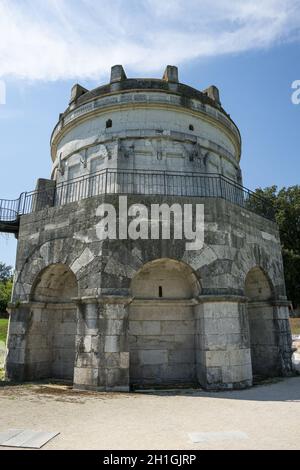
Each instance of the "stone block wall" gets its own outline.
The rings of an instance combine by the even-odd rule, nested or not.
[[[291,344],[279,237],[276,225],[263,218],[221,199],[188,198],[148,196],[128,196],[128,205],[138,202],[148,206],[152,203],[204,203],[205,215],[204,247],[197,251],[186,251],[185,240],[98,240],[96,226],[99,221],[96,211],[101,203],[108,202],[118,206],[118,196],[99,196],[58,207],[47,208],[21,218],[6,367],[7,377],[23,380],[44,375],[49,368],[49,357],[46,348],[42,351],[47,338],[43,327],[38,328],[38,308],[32,309],[33,294],[37,281],[48,266],[62,265],[74,275],[76,285],[72,289],[74,297],[70,301],[76,313],[74,383],[76,387],[103,390],[129,390],[129,384],[148,369],[160,379],[163,370],[169,370],[171,379],[176,381],[185,377],[189,381],[196,377],[197,382],[209,389],[247,386],[251,384],[253,366],[259,351],[259,339],[251,343],[251,324],[257,332],[255,315],[249,323],[248,318],[251,312],[245,293],[246,276],[256,266],[265,274],[272,289],[268,302],[271,308],[261,310],[260,318],[270,322],[265,326],[268,333],[261,339],[270,357],[276,358],[276,374],[287,374],[291,372]],[[147,299],[136,299],[132,288],[142,268],[156,260],[171,260],[186,268],[185,279],[190,271],[201,287],[197,294],[193,286],[187,298],[194,304],[189,309],[183,308],[162,309],[158,320],[159,310],[152,309],[150,317],[146,319],[137,303]],[[71,344],[75,321],[70,326],[56,325],[58,336],[55,340],[57,351],[51,359],[51,372],[71,376]],[[47,317],[51,320],[51,305],[47,305]],[[159,283],[151,289],[157,296]],[[182,322],[176,318],[182,314],[186,317]],[[168,336],[171,341],[166,345],[163,338]],[[154,336],[153,348],[147,347]],[[36,317],[32,330],[33,310]],[[37,350],[41,360],[34,359]],[[138,336],[138,343],[134,344],[134,336]],[[194,347],[194,362],[190,361]],[[272,338],[267,345],[266,338]]]
[[[9,347],[7,361],[9,368],[10,374],[12,378],[19,378],[19,369],[23,370],[21,380],[25,379],[28,380],[45,378],[49,377],[69,380],[73,380],[75,353],[76,315],[76,310],[73,305],[59,304],[53,304],[49,309],[49,305],[36,302],[31,302],[17,309],[13,308],[12,319],[9,330]],[[20,321],[14,321],[17,316]]]
[[[245,299],[241,298],[228,298],[220,296],[219,299],[207,298],[202,298],[201,306],[196,308],[197,316],[200,321],[200,326],[197,330],[199,350],[202,360],[202,368],[205,364],[205,375],[203,378],[203,371],[199,371],[205,386],[209,389],[226,388],[240,388],[252,385],[252,372],[250,352],[249,332]]]
[[[130,382],[135,385],[142,385],[188,383],[195,384],[196,380],[195,333],[195,323],[193,306],[177,301],[150,301],[147,305],[141,300],[131,304],[129,315],[129,340],[130,362]]]
[[[274,375],[278,374],[280,367],[280,363],[278,360],[278,348],[276,344],[276,326],[274,317],[273,306],[265,302],[250,302],[248,305],[248,312],[250,332],[251,356],[253,370],[254,374],[263,375]]]
[[[128,318],[124,305],[125,299],[116,299],[110,298],[105,301],[94,299],[86,299],[78,304],[78,318],[76,342],[76,350],[77,352],[74,371],[74,383],[77,388],[84,388],[100,390],[108,390],[129,391],[129,359],[127,327]]]

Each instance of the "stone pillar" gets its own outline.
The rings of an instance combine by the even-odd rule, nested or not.
[[[54,204],[56,184],[56,181],[52,180],[44,179],[41,178],[37,180],[37,182],[35,191],[32,195],[32,213],[43,209],[47,207],[52,207]]]
[[[111,72],[110,83],[118,82],[127,79],[126,74],[122,65],[115,65],[111,67]]]
[[[26,353],[28,337],[28,332],[31,319],[30,307],[30,303],[21,303],[20,305],[16,304],[10,304],[9,307],[10,316],[9,321],[5,369],[5,376],[7,380],[20,381],[26,380],[27,371],[26,362]]]
[[[128,297],[116,296],[107,296],[98,298],[87,298],[77,299],[78,310],[75,365],[74,374],[74,388],[108,391],[129,391],[129,359],[128,336],[128,316],[127,305],[130,300]]]
[[[196,364],[199,383],[207,389],[221,389],[244,388],[252,385],[252,373],[248,324],[245,300],[244,297],[225,295],[216,297],[208,296],[203,296],[199,297],[199,305],[195,307],[197,335],[197,341]]]
[[[216,86],[212,85],[210,86],[204,90],[203,89],[203,93],[216,102],[216,104],[220,106],[221,104],[220,99],[220,95],[219,90]]]
[[[176,66],[168,65],[167,66],[164,72],[162,80],[169,82],[178,83],[178,69]]]
[[[274,313],[272,305],[267,301],[249,301],[247,304],[247,309],[250,333],[250,341],[252,365],[254,375],[269,376],[274,376],[279,373],[278,352],[276,334],[276,329],[274,321]]]
[[[78,98],[87,92],[88,92],[88,90],[80,85],[81,84],[74,84],[71,90],[71,95],[69,103],[70,105],[74,103]]]
[[[284,375],[292,371],[291,354],[292,356],[291,343],[291,338],[289,325],[288,302],[279,300],[275,301],[267,301],[250,301],[247,305],[250,332],[251,354],[252,360],[253,374],[264,376],[269,376]]]
[[[206,361],[205,340],[204,317],[204,310],[203,305],[204,304],[200,303],[194,307],[195,329],[195,356],[196,378],[200,385],[205,386],[207,381],[206,380]]]
[[[35,380],[57,376],[56,372],[53,367],[55,364],[55,354],[57,347],[57,337],[52,333],[61,333],[61,326],[63,323],[64,330],[64,334],[60,334],[61,340],[61,347],[65,350],[64,359],[68,350],[68,335],[65,331],[69,323],[65,322],[71,306],[67,304],[55,304],[39,302],[23,302],[20,304],[11,304],[10,309],[10,320],[7,350],[6,369],[6,378],[19,381],[31,380]],[[71,357],[69,367],[72,372],[74,360]],[[57,317],[61,317],[64,316],[63,320],[57,321]]]
[[[273,307],[275,330],[278,333],[276,334],[278,353],[278,361],[280,369],[280,373],[283,375],[289,375],[293,372],[292,357],[293,352],[292,349],[292,342],[290,326],[289,319],[289,308],[288,310],[289,302],[287,301],[282,301],[278,300],[272,302]]]

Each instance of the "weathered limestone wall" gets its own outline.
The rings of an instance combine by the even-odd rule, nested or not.
[[[239,167],[238,156],[232,141],[225,132],[199,117],[178,110],[135,108],[121,109],[108,112],[79,124],[66,133],[59,143],[57,151],[58,159],[55,163],[54,168],[64,169],[55,174],[59,183],[63,181],[107,168],[179,171],[196,171],[222,173],[233,180],[237,180]],[[108,119],[112,119],[112,128],[106,129],[105,124]],[[194,129],[191,133],[189,129],[191,125]],[[102,133],[99,138],[99,132],[102,128]]]
[[[199,349],[198,352],[201,356],[201,363],[205,365],[205,376],[199,366],[198,368],[200,378],[200,383],[204,385],[209,389],[224,388],[241,388],[252,384],[252,375],[248,326],[246,306],[243,298],[221,296],[216,299],[209,297],[207,299],[203,298],[201,308],[198,309],[198,317],[200,321],[200,325],[197,329]]]
[[[138,385],[189,383],[196,383],[195,368],[196,364],[195,349],[195,321],[193,307],[181,301],[168,301],[151,300],[147,301],[137,301],[130,304],[129,323],[130,378],[131,383]]]
[[[21,218],[8,351],[7,376],[24,380],[32,376],[34,369],[27,353],[30,349],[30,325],[31,317],[29,304],[36,281],[45,268],[53,264],[63,264],[75,275],[78,286],[77,300],[72,300],[77,306],[76,357],[73,382],[77,387],[112,390],[128,390],[135,366],[147,370],[143,351],[149,351],[150,339],[146,328],[156,328],[162,336],[171,336],[171,346],[160,347],[161,338],[155,339],[163,366],[168,368],[174,359],[176,366],[170,372],[177,381],[175,370],[183,359],[188,365],[188,377],[192,378],[191,350],[195,349],[195,374],[199,383],[208,388],[240,387],[250,385],[252,380],[251,349],[249,327],[248,318],[251,314],[245,294],[245,281],[250,270],[258,266],[267,275],[272,289],[272,311],[268,308],[269,324],[266,328],[275,332],[274,342],[264,343],[277,365],[277,373],[284,374],[291,372],[291,345],[279,238],[277,228],[273,223],[221,199],[207,199],[193,198],[193,203],[205,203],[205,236],[203,249],[196,251],[185,251],[185,240],[114,240],[99,241],[96,234],[96,225],[99,221],[95,211],[101,202],[111,202],[117,206],[117,197],[99,196],[56,208],[49,208]],[[185,308],[161,309],[161,320],[147,317],[145,307],[138,311],[132,290],[138,274],[147,263],[162,259],[174,260],[187,266],[201,285],[199,295],[192,289],[193,315]],[[171,204],[180,198],[138,197],[132,196],[127,198],[129,205],[135,202],[146,204],[166,202]],[[194,321],[194,346],[187,349],[187,338],[183,340],[185,328],[190,332]],[[185,358],[179,351],[176,359],[175,336],[181,334],[180,349],[188,351]],[[132,328],[140,329],[138,348],[134,353]],[[165,281],[158,277],[157,285],[151,283],[151,290],[159,296],[159,286]],[[180,325],[176,316],[184,314],[188,318],[187,323]],[[190,203],[191,199],[181,197],[180,204]],[[134,315],[141,315],[142,320],[135,320]],[[143,322],[160,322],[150,326]],[[155,308],[150,315],[158,315]],[[262,309],[261,317],[266,318]],[[46,352],[44,362],[48,361]],[[169,319],[170,311],[174,316]],[[71,352],[66,355],[71,359]],[[255,359],[255,349],[252,354]]]
[[[274,316],[273,306],[266,302],[260,301],[262,302],[250,302],[248,305],[248,311],[250,334],[251,352],[251,356],[253,371],[254,374],[263,375],[277,375],[280,368],[280,362],[278,359],[278,348],[276,344],[276,337],[277,333]]]
[[[73,380],[75,353],[76,315],[76,310],[73,305],[61,304],[47,304],[32,302],[17,309],[18,313],[14,310],[12,320],[10,324],[10,344],[14,345],[9,348],[7,360],[9,362],[12,376],[19,375],[18,369],[24,367],[23,375],[26,380],[46,378],[49,377]]]
[[[198,296],[200,292],[200,285],[191,269],[186,265],[177,261],[167,260],[158,260],[146,264],[131,281],[130,289],[133,300],[129,307],[129,339],[130,361],[130,382],[135,385],[159,384],[163,385],[175,383],[196,383],[195,326],[194,304],[189,299]]]
[[[287,302],[273,301],[273,313],[275,321],[276,340],[276,344],[278,352],[278,358],[280,365],[278,368],[281,374],[285,375],[290,373],[292,368],[291,361],[291,332],[289,318],[289,310]]]
[[[94,389],[98,390],[129,391],[129,361],[128,338],[128,316],[125,306],[129,299],[111,297],[99,299],[91,298],[80,301],[78,305],[78,318],[76,342],[77,348],[74,375],[74,384],[76,388]]]
[[[53,162],[52,177],[59,183],[103,169],[115,168],[122,169],[161,170],[222,173],[233,180],[241,182],[241,173],[239,165],[241,150],[241,138],[238,128],[221,105],[219,91],[215,86],[210,86],[201,92],[178,81],[178,71],[176,66],[167,66],[162,79],[128,79],[122,66],[118,65],[111,68],[111,82],[90,91],[78,84],[72,87],[69,105],[65,112],[59,114],[59,121],[53,131],[51,138],[51,154]]]
[[[68,307],[64,306],[54,309],[53,310],[54,319],[49,318],[49,323],[51,323],[51,328],[52,332],[49,340],[52,345],[52,368],[51,373],[53,377],[58,378],[73,380],[75,355],[75,339],[77,327],[77,312],[73,304]]]
[[[128,79],[122,65],[112,66],[110,83],[89,91],[78,84],[73,87],[68,109],[59,115],[59,121],[51,136],[52,181],[38,180],[39,191],[32,199],[34,213],[21,217],[9,333],[6,373],[8,378],[22,380],[51,376],[74,380],[74,387],[101,390],[129,390],[130,385],[197,383],[209,389],[248,387],[255,374],[288,374],[291,370],[291,343],[279,235],[275,224],[242,208],[243,190],[230,190],[230,181],[242,183],[240,166],[241,140],[238,128],[221,106],[218,88],[212,86],[201,92],[178,82],[178,69],[168,65],[162,79]],[[138,193],[127,198],[127,204],[144,204],[149,210],[151,204],[204,204],[205,233],[203,246],[197,250],[187,250],[185,239],[145,239],[130,240],[124,239],[100,240],[96,230],[101,218],[97,210],[102,203],[110,203],[118,210],[118,194]],[[78,177],[77,185],[56,184]],[[209,178],[207,172],[224,177]],[[174,196],[150,196],[167,193]],[[92,174],[94,178],[80,178]]]
[[[26,353],[30,323],[30,311],[28,307],[25,303],[23,303],[12,310],[9,321],[7,347],[6,358],[6,362],[5,366],[6,370],[6,376],[10,379],[22,381],[28,379],[28,370]]]

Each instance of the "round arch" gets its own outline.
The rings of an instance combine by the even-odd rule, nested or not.
[[[39,273],[36,278],[31,289],[30,300],[41,302],[53,302],[66,303],[70,302],[72,298],[77,296],[78,292],[78,286],[76,276],[68,266],[62,263],[58,263],[47,266]]]
[[[77,324],[76,313],[77,311],[72,299],[78,295],[78,283],[75,275],[67,265],[60,263],[48,265],[36,277],[33,283],[30,296],[32,320],[28,335],[28,360],[34,372],[35,378],[56,378],[73,381],[75,356],[75,340]]]
[[[138,299],[155,299],[159,298],[170,299],[190,299],[200,294],[201,290],[201,285],[197,276],[190,266],[183,262],[168,258],[161,258],[148,262],[139,269],[131,281],[130,289],[132,296]]]
[[[260,266],[256,266],[249,270],[245,280],[245,296],[248,298],[247,311],[249,327],[252,370],[254,376],[273,376],[278,368],[278,362],[275,333],[273,311],[272,301],[274,289],[269,277]]]
[[[167,386],[176,383],[192,384],[197,383],[196,354],[196,322],[193,299],[201,293],[200,281],[192,269],[186,263],[169,258],[161,258],[146,263],[133,277],[130,288],[133,301],[129,307],[129,320],[130,382],[133,387],[139,387],[160,385]]]
[[[255,266],[249,270],[246,276],[245,281],[245,296],[249,298],[252,301],[266,301],[272,298],[274,289],[270,279],[263,269],[259,266]]]

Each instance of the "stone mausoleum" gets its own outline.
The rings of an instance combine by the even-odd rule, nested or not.
[[[178,69],[168,65],[162,79],[129,79],[121,65],[112,66],[110,83],[90,91],[77,84],[72,89],[69,105],[59,118],[51,137],[52,174],[49,180],[39,178],[35,192],[24,193],[15,201],[1,201],[0,230],[14,233],[18,238],[17,258],[10,318],[6,370],[7,379],[22,381],[50,378],[72,381],[75,388],[114,391],[151,387],[198,386],[211,390],[250,387],[255,376],[288,375],[291,371],[291,339],[279,235],[270,206],[243,187],[240,167],[241,141],[239,129],[221,105],[218,89],[214,86],[199,91],[178,81]],[[153,204],[204,204],[204,245],[199,250],[186,250],[186,239],[99,239],[96,228],[100,218],[97,209],[103,203],[113,204],[117,209],[120,195],[127,196],[128,204],[142,203],[147,207]]]

